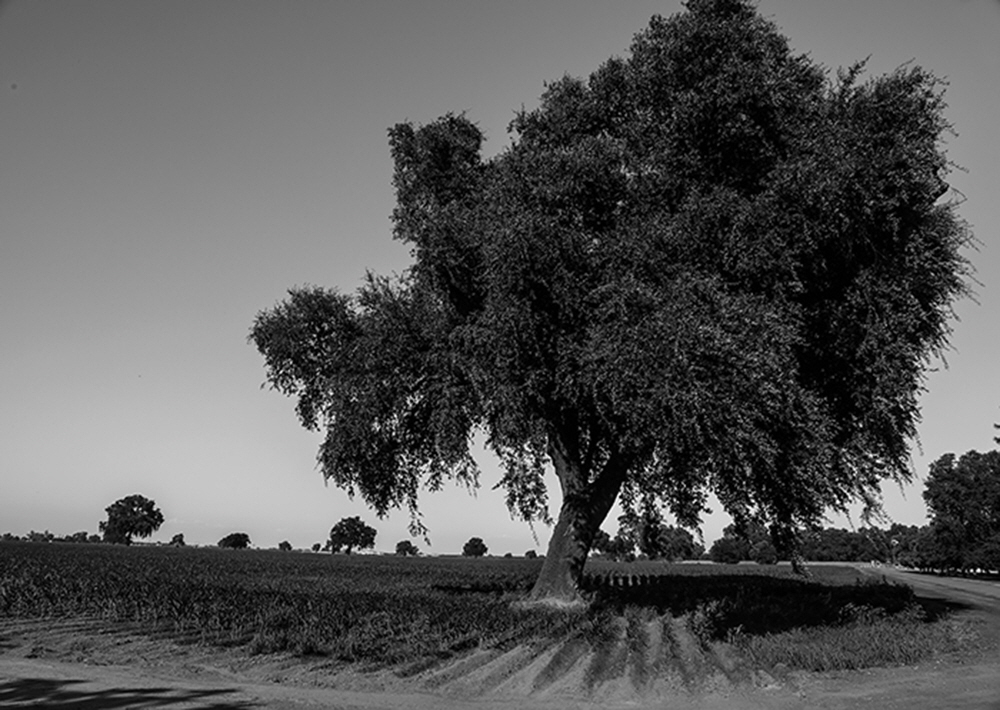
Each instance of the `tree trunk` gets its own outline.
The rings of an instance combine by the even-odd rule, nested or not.
[[[550,540],[543,565],[529,597],[533,601],[551,600],[569,603],[581,601],[578,585],[580,581],[594,531],[587,535],[586,524],[579,511],[574,510],[564,501]]]
[[[590,547],[598,530],[618,495],[627,468],[618,456],[611,456],[598,476],[592,482],[572,450],[568,449],[557,436],[550,436],[549,452],[561,485],[563,500],[559,515],[551,537],[543,566],[529,596],[529,600],[538,602],[573,603],[582,601],[579,586]]]

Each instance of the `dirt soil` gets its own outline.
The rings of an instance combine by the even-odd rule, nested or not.
[[[581,708],[695,708],[707,710],[819,708],[877,708],[881,710],[1000,709],[1000,582],[931,577],[876,567],[866,571],[912,584],[919,594],[963,604],[955,619],[974,623],[986,635],[964,655],[929,660],[913,667],[832,673],[803,673],[780,668],[738,674],[723,648],[705,655],[680,624],[649,623],[642,659],[637,664],[623,636],[599,658],[580,642],[542,649],[481,650],[430,666],[367,671],[321,658],[298,658],[287,655],[248,655],[244,649],[221,649],[150,636],[97,620],[34,620],[0,619],[0,708],[42,707],[63,710],[99,710],[125,708],[164,708],[171,710],[256,708],[425,709],[479,708],[483,710]],[[680,658],[682,663],[665,664],[667,657]]]

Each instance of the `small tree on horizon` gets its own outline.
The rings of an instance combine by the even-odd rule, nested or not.
[[[278,548],[281,551],[291,551],[292,547],[291,543],[286,540],[279,543]]]
[[[240,532],[235,532],[229,534],[221,539],[217,544],[219,548],[238,549],[245,549],[249,547],[251,543],[250,537],[246,533]]]
[[[397,543],[395,551],[395,554],[399,556],[418,556],[420,553],[419,549],[409,540],[404,540]]]
[[[354,549],[369,549],[374,547],[377,531],[365,523],[357,516],[344,518],[335,525],[331,530],[328,542],[329,548],[334,553],[344,549],[349,556]]]
[[[153,501],[138,494],[133,494],[117,501],[106,508],[107,520],[99,523],[99,529],[103,536],[104,541],[117,544],[131,545],[133,536],[144,538],[151,536],[164,522],[164,517]]]
[[[181,547],[187,546],[186,545],[183,533],[176,533],[172,538],[169,544],[172,546]]]
[[[478,537],[472,537],[464,544],[463,548],[462,555],[468,557],[481,557],[487,554],[488,548],[482,539]]]

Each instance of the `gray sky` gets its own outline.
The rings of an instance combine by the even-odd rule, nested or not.
[[[668,15],[681,9],[677,0],[511,2],[425,1],[396,2],[106,1],[13,0],[0,7],[0,532],[96,530],[108,504],[134,492],[155,499],[167,519],[154,540],[182,532],[191,543],[211,544],[236,529],[264,547],[286,539],[298,548],[323,540],[339,518],[359,514],[380,531],[376,547],[388,550],[407,537],[405,513],[379,521],[362,503],[323,483],[314,461],[318,438],[298,426],[291,400],[261,388],[262,359],[245,340],[255,313],[283,299],[287,287],[309,283],[354,291],[366,269],[384,273],[405,269],[409,252],[391,239],[392,187],[386,128],[402,120],[425,123],[448,111],[465,111],[486,130],[491,155],[507,143],[506,126],[517,108],[534,106],[546,80],[587,75],[612,54],[622,54],[653,13]],[[993,421],[1000,421],[1000,369],[997,363],[1000,265],[996,235],[1000,217],[1000,2],[983,0],[760,0],[759,10],[776,22],[795,47],[832,70],[870,55],[869,72],[879,75],[912,60],[949,80],[947,115],[959,133],[946,144],[950,158],[964,169],[950,177],[981,245],[970,257],[977,269],[979,303],[960,302],[947,369],[933,362],[913,466],[919,477],[944,452],[993,448]],[[483,487],[475,498],[459,487],[423,497],[434,552],[455,552],[474,534],[498,554],[537,547],[527,526],[508,519],[495,466],[484,456]],[[885,507],[894,519],[912,525],[926,521],[920,480],[904,491],[888,487]],[[713,514],[702,529],[708,542],[718,536],[727,518]],[[540,550],[549,538],[545,526],[538,528]]]

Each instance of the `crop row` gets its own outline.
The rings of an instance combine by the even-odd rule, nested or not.
[[[323,653],[348,661],[397,663],[431,655],[440,656],[473,646],[516,643],[560,633],[568,618],[511,608],[511,596],[525,591],[537,573],[538,563],[523,561],[443,561],[234,551],[98,546],[11,544],[0,545],[0,616],[21,617],[93,616],[116,622],[127,622],[205,642],[247,644],[259,651],[291,649],[301,653]]]

